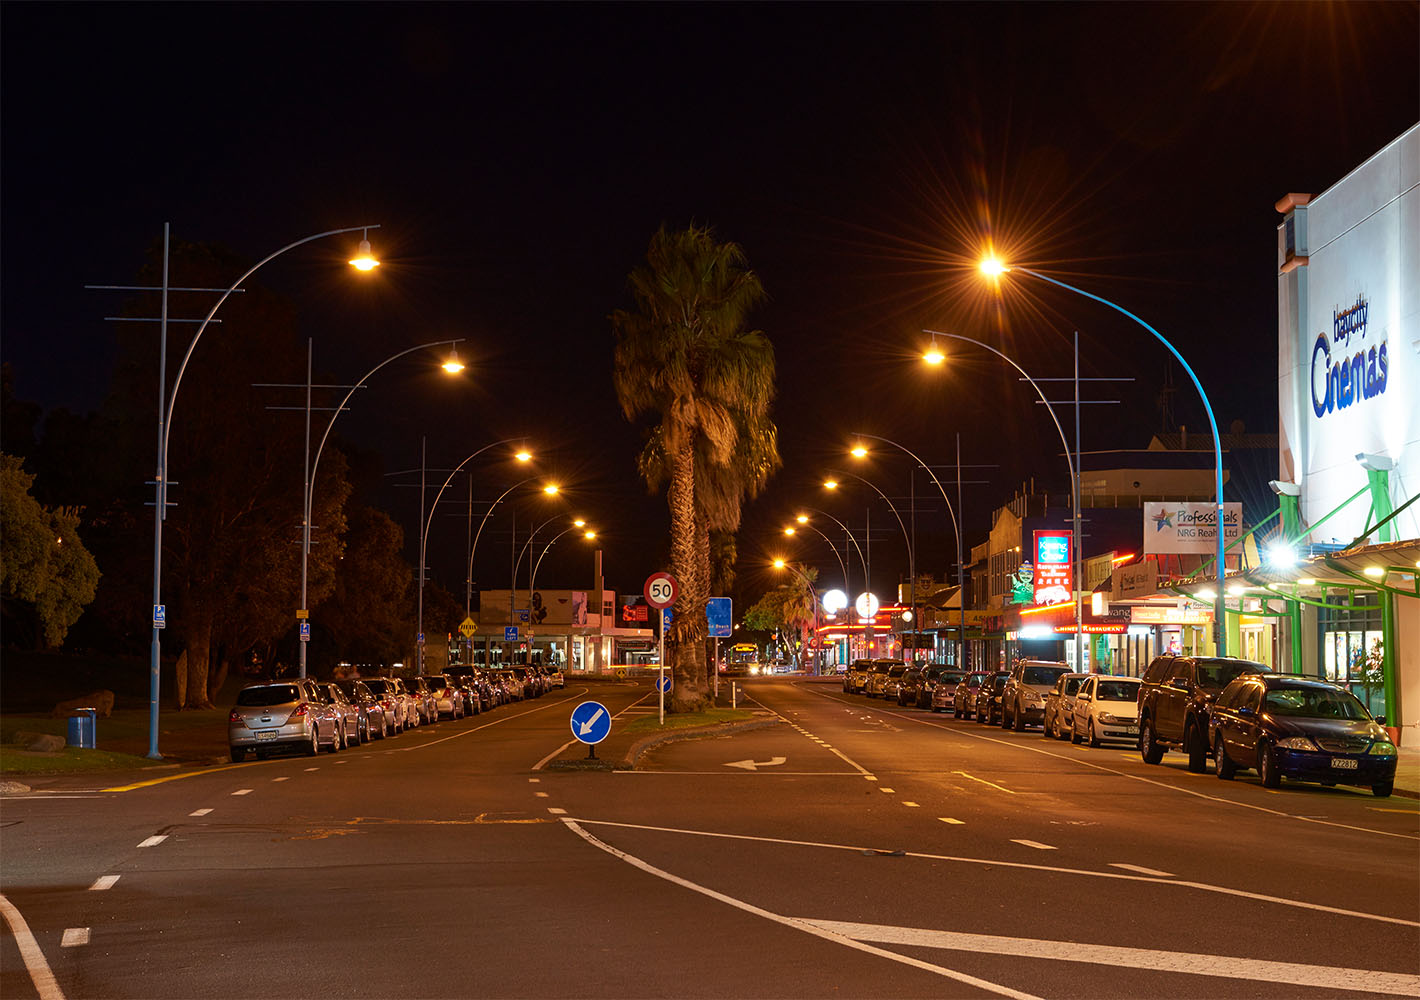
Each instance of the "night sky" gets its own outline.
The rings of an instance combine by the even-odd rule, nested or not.
[[[781,546],[778,529],[805,502],[861,525],[866,498],[827,498],[816,484],[844,459],[853,431],[895,438],[934,464],[950,464],[958,432],[968,474],[966,542],[982,541],[991,510],[1029,477],[1063,492],[1067,479],[1053,428],[1003,364],[976,350],[929,374],[918,361],[924,326],[965,334],[1006,350],[1037,378],[1071,374],[1070,338],[1080,332],[1082,374],[1136,379],[1091,393],[1123,403],[1086,410],[1084,449],[1143,448],[1164,423],[1156,400],[1170,367],[1160,345],[1106,308],[1019,278],[998,301],[972,270],[983,244],[1119,302],[1155,324],[1194,364],[1222,423],[1276,431],[1275,201],[1287,191],[1320,192],[1420,118],[1420,24],[1415,3],[1148,5],[259,5],[6,4],[3,13],[3,350],[21,398],[87,412],[103,403],[114,353],[113,298],[84,284],[133,282],[168,221],[177,239],[224,244],[251,261],[312,232],[367,223],[382,266],[366,288],[342,264],[354,244],[327,239],[277,259],[254,278],[292,298],[315,349],[318,381],[348,382],[390,353],[423,341],[465,336],[466,383],[432,390],[406,370],[375,381],[338,427],[349,442],[378,454],[385,473],[417,468],[424,434],[432,467],[447,469],[488,441],[524,434],[603,537],[609,587],[632,592],[665,559],[667,512],[635,476],[641,430],[622,419],[611,385],[611,310],[630,305],[624,281],[658,226],[703,223],[742,245],[771,298],[753,319],[777,347],[782,472],[746,513],[739,572],[751,592],[765,582],[764,556],[782,552],[838,572],[824,545]],[[435,520],[430,561],[435,580],[462,592],[463,509]],[[938,507],[919,506],[919,571],[946,571],[951,537]],[[551,588],[589,585],[590,557],[563,540],[538,575]],[[362,498],[392,512],[414,539],[419,494],[383,478]],[[887,592],[906,563],[896,528],[874,533],[874,585]],[[908,493],[908,465],[894,457],[858,470],[894,498]],[[1176,367],[1173,422],[1206,430],[1195,395]],[[478,558],[478,586],[507,587],[507,548]],[[512,480],[507,465],[480,465],[477,495],[489,499]],[[892,515],[876,502],[873,526],[886,529]]]

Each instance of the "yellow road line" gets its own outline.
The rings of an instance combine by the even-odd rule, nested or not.
[[[253,762],[248,764],[236,764],[178,773],[159,778],[123,786],[119,786],[101,789],[105,792],[125,792],[192,777],[202,774],[209,774],[239,768],[250,767],[262,762]]]

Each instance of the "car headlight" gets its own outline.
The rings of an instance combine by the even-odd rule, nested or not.
[[[1098,717],[1101,723],[1109,725],[1118,724],[1120,720],[1116,718],[1113,714],[1105,712],[1101,712]]]
[[[1368,754],[1372,755],[1393,756],[1397,754],[1397,748],[1393,743],[1386,741],[1377,741],[1368,749]]]
[[[1282,739],[1278,741],[1276,745],[1279,749],[1307,751],[1315,751],[1319,748],[1308,738],[1300,736]]]

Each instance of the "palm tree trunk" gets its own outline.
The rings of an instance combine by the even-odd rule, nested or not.
[[[674,712],[693,712],[703,707],[704,696],[700,680],[703,675],[703,645],[695,635],[695,610],[697,603],[703,620],[703,584],[697,587],[698,567],[694,504],[694,470],[692,446],[687,444],[675,455],[667,494],[671,517],[671,550],[672,572],[677,579],[679,591],[674,608],[674,621],[666,636],[667,657],[672,669],[673,682],[671,708]]]

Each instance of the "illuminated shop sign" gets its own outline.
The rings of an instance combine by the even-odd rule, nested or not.
[[[1319,418],[1384,393],[1388,384],[1389,362],[1386,339],[1367,347],[1365,339],[1369,330],[1369,301],[1359,295],[1354,304],[1345,310],[1333,309],[1333,325],[1331,338],[1324,332],[1319,334],[1312,349],[1311,368],[1311,400],[1314,413]]]
[[[1213,615],[1211,610],[1203,608],[1151,607],[1136,606],[1132,608],[1131,621],[1136,624],[1165,625],[1202,625],[1212,623]]]
[[[1073,596],[1071,532],[1036,530],[1034,534],[1034,556],[1033,599],[1035,604],[1047,604],[1072,600]]]

